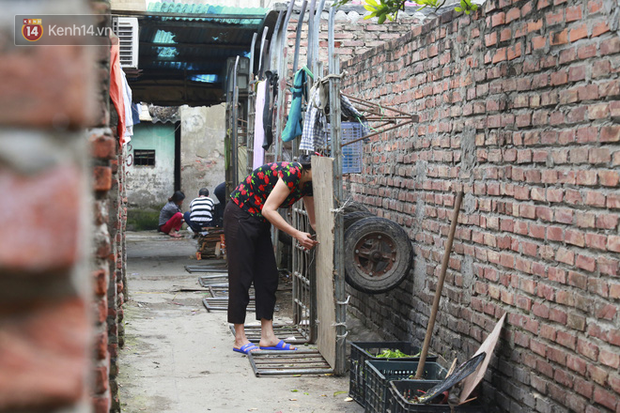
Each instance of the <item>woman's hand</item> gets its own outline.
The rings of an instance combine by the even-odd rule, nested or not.
[[[312,235],[311,234],[299,231],[296,237],[295,237],[298,241],[299,243],[304,249],[309,250],[315,247],[318,243],[318,241],[314,239]]]

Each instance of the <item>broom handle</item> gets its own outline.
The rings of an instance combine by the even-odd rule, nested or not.
[[[418,367],[416,372],[415,379],[421,379],[423,374],[425,362],[428,352],[440,301],[444,281],[448,265],[453,243],[455,231],[458,219],[459,212],[463,197],[463,193],[461,190],[457,195],[452,216],[451,226],[445,248],[440,275],[437,284],[436,291],[423,346]]]

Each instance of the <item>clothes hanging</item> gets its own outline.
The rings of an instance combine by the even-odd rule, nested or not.
[[[317,81],[311,91],[311,97],[309,101],[304,122],[302,136],[299,149],[303,151],[307,151],[314,152],[318,149],[325,147],[330,132],[328,127],[327,110],[329,99],[329,93],[327,78]],[[348,98],[340,94],[341,117],[343,120],[354,119],[362,123],[364,127],[368,126],[361,112],[354,108]]]
[[[110,61],[110,97],[118,115],[117,133],[119,138],[120,145],[123,145],[126,126],[125,125],[125,110],[123,92],[124,88],[122,70],[120,64],[120,51],[118,37],[113,37],[112,41]]]
[[[273,142],[273,113],[278,91],[277,87],[278,79],[278,74],[267,70],[265,73],[266,81],[266,92],[264,109],[263,114],[263,125],[265,132],[264,136],[263,149],[268,150]]]
[[[306,73],[304,69],[301,69],[295,74],[292,92],[292,100],[285,129],[282,133],[282,141],[287,142],[292,140],[301,135],[303,131],[302,126],[302,101],[305,94]]]
[[[124,143],[128,143],[133,135],[133,129],[134,121],[133,123],[132,104],[132,91],[127,81],[125,71],[121,70],[123,85],[123,96],[125,119],[125,128]]]
[[[253,157],[253,169],[256,169],[264,164],[264,152],[263,145],[265,132],[263,125],[263,114],[265,105],[266,85],[266,81],[258,81],[256,89],[255,114],[254,136]]]
[[[303,128],[302,136],[299,149],[302,151],[306,151],[315,152],[317,148],[325,146],[327,127],[327,120],[323,103],[321,103],[321,88],[313,88],[306,112]]]

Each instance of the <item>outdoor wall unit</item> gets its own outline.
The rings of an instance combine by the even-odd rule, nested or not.
[[[119,37],[120,53],[120,63],[122,68],[138,69],[138,59],[139,41],[138,36],[139,32],[138,21],[136,17],[113,17],[113,32]]]

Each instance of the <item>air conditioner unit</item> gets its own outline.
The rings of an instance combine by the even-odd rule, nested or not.
[[[115,17],[113,20],[113,32],[119,37],[120,51],[120,61],[121,67],[136,69],[138,68],[138,49],[139,45],[138,36],[138,20],[134,17]]]

